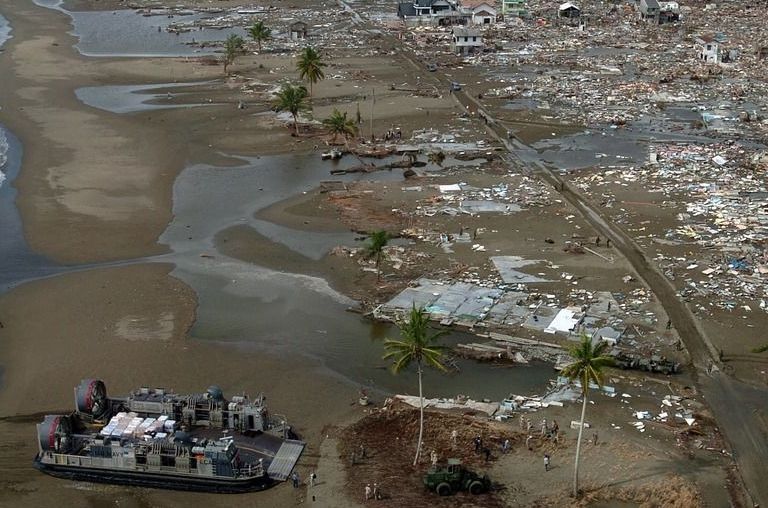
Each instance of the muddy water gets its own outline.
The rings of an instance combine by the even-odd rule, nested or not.
[[[78,37],[79,41],[75,46],[80,53],[86,56],[111,57],[171,57],[209,55],[214,53],[214,48],[198,48],[195,43],[225,40],[232,33],[245,37],[245,30],[240,27],[217,30],[209,29],[186,32],[177,35],[166,31],[166,27],[172,23],[213,17],[220,15],[202,14],[170,17],[163,15],[145,17],[132,10],[98,11],[69,11],[62,7],[62,0],[34,0],[36,5],[61,11],[72,17],[73,29],[72,34]]]
[[[322,162],[317,154],[278,156],[247,160],[241,167],[226,168],[197,165],[189,168],[178,177],[174,190],[174,219],[160,239],[174,250],[171,259],[178,265],[173,274],[189,284],[199,295],[198,318],[191,335],[198,340],[218,341],[283,355],[288,363],[293,355],[305,355],[317,360],[319,366],[340,376],[355,384],[386,392],[414,392],[417,383],[413,372],[392,376],[382,358],[382,341],[385,336],[397,337],[397,331],[390,326],[373,323],[347,310],[354,302],[335,292],[324,280],[299,274],[278,272],[229,258],[217,252],[214,237],[220,231],[235,225],[246,225],[265,236],[306,257],[308,264],[322,256],[335,245],[354,243],[354,235],[346,233],[316,233],[294,230],[252,218],[254,213],[277,202],[316,187],[320,181],[329,179],[330,162]],[[462,393],[475,397],[501,398],[511,393],[541,393],[553,374],[551,366],[541,365],[509,369],[499,369],[460,360],[460,373],[449,376],[428,372],[425,379],[429,395],[451,396]],[[400,172],[380,172],[375,177],[399,182],[402,178]],[[342,167],[358,164],[357,160],[345,159],[338,164]],[[446,337],[446,343],[462,340],[461,335]],[[344,175],[343,180],[363,178],[359,175]]]

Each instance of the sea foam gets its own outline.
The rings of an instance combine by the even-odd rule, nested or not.
[[[5,165],[6,165],[9,147],[8,141],[4,130],[0,127],[0,187],[6,179],[4,169]]]

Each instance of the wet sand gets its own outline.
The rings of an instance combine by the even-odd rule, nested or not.
[[[52,479],[33,470],[31,460],[36,451],[33,427],[44,413],[71,410],[72,388],[83,376],[104,377],[111,393],[118,395],[145,384],[171,387],[181,392],[197,391],[216,381],[227,393],[264,391],[269,398],[271,411],[285,414],[308,444],[299,472],[305,477],[318,461],[317,451],[324,427],[349,421],[359,415],[357,387],[300,354],[265,352],[252,344],[194,340],[188,336],[196,314],[196,294],[170,274],[171,264],[138,263],[127,266],[81,271],[28,283],[0,296],[2,378],[0,388],[1,506],[187,506],[191,503],[218,506],[231,505],[230,497],[81,484]],[[199,99],[226,103],[227,107],[156,111],[122,116],[86,106],[77,99],[75,90],[87,86],[222,79],[222,68],[184,59],[87,59],[76,54],[69,18],[60,12],[4,0],[0,7],[12,23],[14,36],[0,55],[0,87],[4,92],[0,119],[24,144],[23,167],[16,184],[25,235],[31,249],[64,264],[95,263],[153,256],[168,250],[156,242],[171,218],[172,185],[179,172],[190,162],[232,165],[241,162],[220,153],[256,154],[313,150],[312,143],[290,137],[290,130],[258,114],[268,106],[257,106],[241,112],[236,107],[241,82],[234,76],[228,86],[199,90]],[[238,498],[238,502],[283,506],[301,503],[303,491],[280,486],[269,491]],[[331,84],[316,91],[319,97],[345,93],[344,88]],[[288,71],[285,58],[264,58],[261,63]],[[233,67],[235,71],[258,66],[258,62],[244,58]]]

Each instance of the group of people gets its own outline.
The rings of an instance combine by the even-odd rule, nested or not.
[[[401,130],[398,128],[394,130],[391,129],[386,132],[384,138],[385,141],[397,140],[401,140],[402,134]]]
[[[292,483],[294,488],[298,488],[301,484],[300,477],[298,472],[294,471],[291,476]],[[312,471],[309,476],[309,486],[314,487],[317,483],[317,477],[316,472]]]
[[[383,499],[381,491],[377,483],[373,483],[373,487],[371,484],[366,484],[364,491],[364,501],[371,500],[369,499],[379,500]]]

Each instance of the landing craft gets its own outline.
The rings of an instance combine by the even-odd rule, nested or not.
[[[288,478],[305,446],[303,442],[295,439],[284,417],[268,414],[263,394],[251,399],[243,395],[226,400],[218,387],[212,385],[204,393],[181,395],[161,389],[140,388],[124,398],[108,398],[105,384],[101,380],[85,379],[75,389],[76,411],[68,415],[48,415],[37,427],[39,451],[35,459],[36,468],[53,476],[75,480],[171,489],[231,493],[262,490]]]

